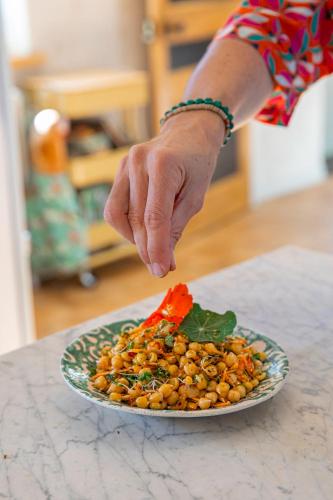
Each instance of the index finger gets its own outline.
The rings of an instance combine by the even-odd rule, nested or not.
[[[170,271],[172,259],[171,230],[171,222],[174,206],[176,196],[179,189],[179,183],[177,173],[171,173],[170,165],[164,165],[160,163],[155,163],[149,170],[149,179],[147,199],[144,218],[147,236],[147,250],[153,274],[159,277],[166,275]]]

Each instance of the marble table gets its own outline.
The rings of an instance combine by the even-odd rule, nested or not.
[[[32,500],[46,499],[113,500],[226,499],[230,500],[287,499],[333,499],[333,256],[290,247],[285,248],[205,277],[189,285],[199,303],[216,310],[233,309],[238,313],[239,323],[262,332],[277,340],[286,350],[291,362],[291,373],[285,386],[274,399],[246,411],[220,417],[192,419],[156,419],[119,413],[95,406],[75,394],[63,383],[59,370],[59,359],[67,343],[91,327],[107,322],[146,315],[158,302],[161,297],[153,297],[41,341],[0,358],[0,498]]]

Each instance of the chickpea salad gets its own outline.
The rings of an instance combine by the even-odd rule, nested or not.
[[[96,365],[91,367],[90,382],[94,388],[106,395],[111,402],[144,409],[159,410],[180,410],[191,411],[225,407],[237,403],[255,388],[266,378],[267,363],[265,352],[260,352],[243,337],[234,334],[237,321],[235,314],[231,311],[222,314],[202,309],[199,305],[194,303],[186,285],[180,283],[174,289],[170,289],[159,308],[138,326],[118,335],[115,342],[104,345],[100,352]]]

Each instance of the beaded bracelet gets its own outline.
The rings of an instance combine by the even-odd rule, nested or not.
[[[163,118],[159,121],[162,126],[169,118],[178,114],[182,112],[196,110],[208,110],[214,112],[219,115],[222,119],[225,125],[226,131],[224,140],[223,145],[226,145],[229,140],[231,136],[232,129],[234,128],[233,121],[233,116],[230,112],[227,106],[222,105],[221,101],[215,100],[211,98],[199,99],[191,99],[184,102],[181,102],[174,106],[169,110],[165,112]]]

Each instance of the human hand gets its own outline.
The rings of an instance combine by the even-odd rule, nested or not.
[[[202,110],[184,112],[170,118],[163,126],[159,135],[148,142],[132,147],[127,156],[122,161],[105,208],[105,220],[127,239],[136,244],[139,255],[152,274],[159,277],[165,276],[169,271],[175,269],[174,248],[188,222],[201,208],[214,171],[220,147],[223,142],[224,124],[219,116],[209,111]]]

